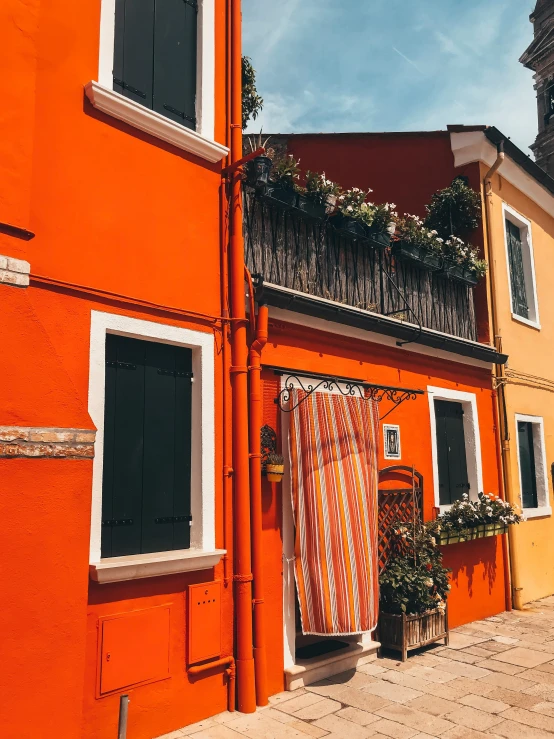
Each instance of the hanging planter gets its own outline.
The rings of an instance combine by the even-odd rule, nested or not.
[[[404,261],[409,262],[423,269],[430,271],[436,271],[440,269],[442,265],[442,259],[438,254],[431,251],[420,246],[407,241],[396,241],[392,247],[392,254],[400,261]]]
[[[448,621],[447,610],[437,608],[421,614],[412,615],[379,613],[379,641],[382,647],[400,651],[402,655],[401,660],[406,662],[408,651],[419,648],[443,639],[447,647],[449,642]]]
[[[367,232],[363,223],[356,219],[338,212],[331,220],[335,229],[341,233],[346,235],[351,238],[362,239],[367,238]]]
[[[272,452],[267,457],[265,465],[265,469],[268,481],[277,483],[281,482],[284,474],[284,459],[282,455]]]
[[[293,188],[286,187],[282,185],[269,183],[265,188],[263,195],[263,199],[267,202],[277,207],[287,209],[292,208],[296,205],[298,194]]]
[[[246,181],[249,186],[257,188],[261,188],[268,184],[270,174],[273,163],[270,157],[264,156],[258,156],[248,162],[246,166]]]
[[[462,543],[468,541],[506,534],[508,530],[508,525],[498,524],[489,524],[481,525],[461,531],[441,531],[438,536],[438,543],[441,545],[447,545],[457,543]]]
[[[326,206],[323,202],[318,201],[313,198],[302,194],[298,194],[297,199],[296,208],[301,211],[302,215],[311,219],[323,219],[326,214]]]
[[[458,264],[447,259],[443,261],[442,274],[446,277],[455,281],[463,283],[470,287],[474,287],[479,283],[479,278],[475,272],[462,265]]]
[[[378,249],[383,250],[390,246],[391,238],[391,234],[387,231],[376,230],[371,227],[366,227],[366,232],[371,245]]]

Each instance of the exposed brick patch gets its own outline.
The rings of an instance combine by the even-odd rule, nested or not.
[[[95,431],[78,429],[13,427],[2,426],[0,430],[0,458],[53,458],[90,459],[94,457]]]
[[[0,255],[0,283],[18,287],[27,287],[29,283],[30,266],[29,262]]]

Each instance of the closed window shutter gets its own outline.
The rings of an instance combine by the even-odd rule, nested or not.
[[[152,109],[153,93],[154,31],[154,0],[116,0],[115,17],[114,61],[113,75],[114,90],[147,107]]]
[[[196,125],[197,26],[197,4],[192,0],[156,0],[155,10],[154,63],[154,94],[153,109],[169,118],[190,128],[195,129]]]
[[[522,502],[524,508],[538,508],[535,460],[532,423],[527,422],[518,422],[518,435],[519,457],[521,476],[521,484]]]
[[[512,296],[512,309],[515,314],[525,318],[529,318],[529,310],[526,291],[521,234],[520,229],[514,224],[506,219],[506,229],[508,245],[509,267]]]
[[[460,499],[464,493],[469,493],[469,485],[463,421],[463,409],[460,403],[448,401],[435,400],[435,406],[437,437],[437,450],[439,474],[439,501],[441,505],[448,505]]]
[[[190,548],[191,485],[191,412],[192,352],[188,349],[122,337],[108,336],[106,344],[106,382],[102,522],[102,557],[106,557]]]
[[[116,0],[113,75],[114,90],[139,103],[191,129],[196,129],[197,26],[197,4],[195,0]]]

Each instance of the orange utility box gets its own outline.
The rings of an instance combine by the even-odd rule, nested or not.
[[[217,581],[189,586],[188,640],[188,663],[193,664],[218,657],[221,653],[221,583]]]

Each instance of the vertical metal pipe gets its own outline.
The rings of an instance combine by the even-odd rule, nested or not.
[[[127,735],[128,713],[129,695],[121,695],[120,698],[119,714],[118,731],[118,739],[126,739]]]
[[[238,707],[240,712],[253,713],[256,707],[253,648],[251,546],[249,466],[248,411],[248,348],[244,285],[244,248],[243,233],[242,184],[240,172],[235,171],[232,176],[230,211],[230,254],[229,267],[232,328],[232,383],[234,496],[235,556],[236,658],[238,688]],[[240,0],[231,0],[231,164],[242,158],[242,90],[241,5]]]

